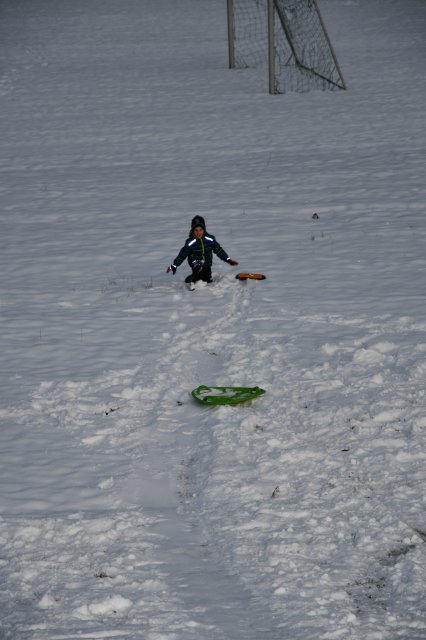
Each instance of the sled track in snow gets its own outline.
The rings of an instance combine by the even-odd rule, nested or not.
[[[220,552],[206,536],[198,496],[209,477],[216,443],[210,432],[212,413],[199,407],[189,396],[190,389],[207,374],[211,383],[216,377],[232,382],[232,352],[238,337],[237,325],[247,317],[250,295],[249,289],[235,283],[220,282],[215,289],[183,294],[196,296],[190,327],[182,321],[178,312],[172,314],[170,335],[153,336],[159,347],[149,367],[143,357],[140,366],[128,369],[110,370],[90,380],[45,381],[34,393],[30,411],[21,417],[24,422],[30,412],[36,428],[65,434],[83,449],[82,461],[91,459],[96,471],[97,487],[92,487],[94,505],[97,493],[103,496],[102,507],[83,510],[57,508],[57,518],[45,518],[36,511],[31,515],[12,518],[15,536],[7,541],[6,550],[12,556],[17,584],[17,600],[5,608],[5,638],[13,638],[17,632],[21,638],[74,637],[74,633],[92,634],[109,624],[111,633],[131,634],[136,628],[140,632],[168,633],[172,630],[189,640],[278,639],[274,622],[262,605],[258,606],[230,567],[220,561]],[[17,554],[17,540],[27,538],[44,547],[44,553],[37,557],[32,552]],[[220,314],[212,313],[209,322],[197,322],[207,314],[200,296],[214,296],[221,306]],[[16,604],[22,599],[35,608],[30,625],[26,624],[25,608]]]

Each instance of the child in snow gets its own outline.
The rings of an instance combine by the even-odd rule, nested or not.
[[[208,283],[212,282],[212,274],[211,270],[213,257],[214,252],[218,257],[232,266],[238,265],[238,261],[231,259],[223,248],[219,244],[213,235],[207,233],[204,217],[196,215],[192,220],[190,234],[184,245],[171,265],[167,268],[166,272],[175,274],[177,269],[183,262],[187,258],[189,264],[192,270],[191,274],[185,278],[185,282],[191,285],[197,281],[202,280]]]

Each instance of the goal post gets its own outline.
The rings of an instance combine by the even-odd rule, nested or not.
[[[275,71],[275,40],[274,36],[275,30],[275,10],[273,0],[268,0],[267,3],[268,47],[268,68],[269,90],[270,94],[276,94]]]
[[[227,0],[227,14],[228,36],[228,50],[229,68],[233,70],[236,66],[235,59],[235,36],[234,13],[233,0]]]
[[[346,89],[346,85],[316,0],[227,0],[229,64],[230,69],[262,67],[268,67],[269,89],[270,94],[284,93],[291,91],[301,92],[316,89]]]

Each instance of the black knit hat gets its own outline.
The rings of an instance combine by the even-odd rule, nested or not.
[[[191,222],[191,233],[197,226],[202,227],[206,232],[206,226],[205,221],[203,217],[199,215],[195,215]]]

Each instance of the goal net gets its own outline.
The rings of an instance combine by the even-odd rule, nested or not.
[[[302,92],[318,89],[345,89],[346,86],[317,4],[316,0],[228,0],[228,22],[229,64],[230,68],[243,68],[264,67],[268,69],[270,93]]]

